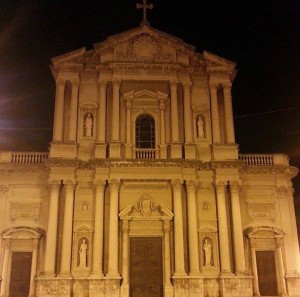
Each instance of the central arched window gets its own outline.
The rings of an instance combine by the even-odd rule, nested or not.
[[[146,114],[139,116],[136,120],[136,148],[155,148],[155,122],[152,116]]]

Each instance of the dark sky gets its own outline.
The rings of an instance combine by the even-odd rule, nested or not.
[[[300,0],[241,0],[237,1],[189,0],[153,0],[154,10],[148,12],[149,19],[153,27],[178,37],[195,46],[199,52],[206,50],[237,63],[238,73],[233,86],[233,104],[235,120],[236,138],[242,153],[272,153],[279,152],[289,154],[293,165],[300,166]],[[72,0],[67,1],[59,0],[46,1],[40,0],[0,0],[0,150],[47,150],[48,144],[51,140],[54,104],[54,83],[49,67],[51,58],[81,47],[92,48],[93,43],[101,41],[109,36],[138,26],[143,14],[135,8],[137,0]],[[296,197],[300,196],[300,178],[295,178]],[[300,212],[300,197],[295,200]]]

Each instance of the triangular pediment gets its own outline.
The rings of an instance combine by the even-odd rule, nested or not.
[[[52,70],[54,75],[59,71],[79,72],[83,70],[87,70],[94,75],[94,71],[112,69],[124,69],[124,64],[129,64],[128,69],[134,70],[134,67],[144,67],[151,64],[152,70],[161,71],[162,68],[170,67],[176,71],[184,67],[193,67],[195,72],[199,69],[210,72],[225,72],[230,74],[234,74],[236,65],[235,63],[206,51],[202,54],[196,52],[194,47],[184,42],[180,39],[146,25],[138,27],[109,37],[105,40],[94,44],[94,49],[87,51],[84,47],[59,56],[52,59]]]

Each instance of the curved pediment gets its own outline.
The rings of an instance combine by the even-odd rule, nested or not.
[[[244,232],[247,237],[252,238],[273,238],[282,237],[284,236],[284,232],[278,228],[270,226],[258,226],[256,227],[250,227],[246,229],[245,230]]]
[[[2,233],[2,237],[4,238],[13,239],[31,239],[38,238],[42,237],[43,233],[44,232],[40,229],[23,226],[19,226],[21,227],[16,227],[10,228],[6,230]]]

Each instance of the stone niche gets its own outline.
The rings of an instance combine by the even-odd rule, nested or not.
[[[200,229],[199,236],[200,261],[200,267],[203,274],[208,276],[217,275],[219,271],[219,259],[218,242],[217,229],[213,227],[209,226],[204,226]]]
[[[91,269],[92,257],[93,235],[93,230],[86,226],[82,226],[74,231],[73,242],[73,253],[72,260],[73,258],[72,264],[73,274],[76,276],[85,276],[89,275]]]

